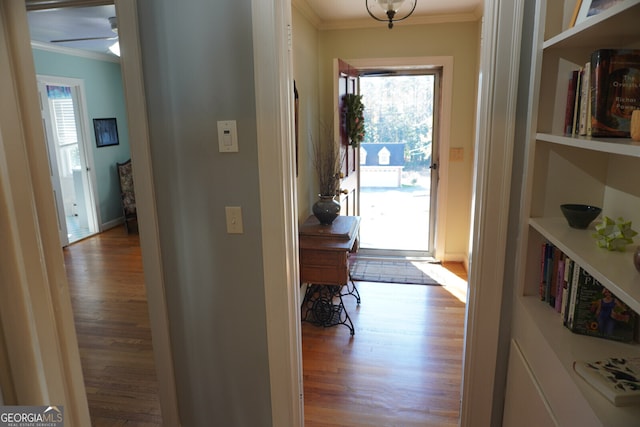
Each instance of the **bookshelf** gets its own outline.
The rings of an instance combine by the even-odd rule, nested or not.
[[[622,217],[633,222],[633,228],[640,232],[640,143],[624,138],[599,138],[568,136],[564,134],[564,120],[567,88],[570,71],[584,65],[594,50],[604,48],[640,48],[640,0],[626,0],[570,28],[569,23],[576,0],[538,0],[536,8],[536,18],[533,27],[532,67],[528,100],[528,140],[526,144],[521,209],[522,214],[519,245],[517,256],[516,285],[513,309],[512,342],[524,362],[512,355],[509,364],[524,364],[530,379],[529,383],[507,379],[507,405],[526,405],[533,389],[557,425],[606,426],[631,426],[640,422],[640,406],[616,407],[588,385],[572,370],[574,360],[594,360],[615,356],[640,356],[640,344],[628,344],[575,334],[564,327],[558,313],[539,299],[540,271],[540,247],[545,242],[550,242],[575,261],[636,312],[640,314],[640,275],[633,266],[632,252],[640,242],[638,236],[625,252],[612,252],[598,248],[593,237],[595,221],[586,231],[569,228],[560,210],[560,203],[582,203],[603,207],[602,214],[613,218]],[[504,425],[512,425],[513,420],[506,419]]]

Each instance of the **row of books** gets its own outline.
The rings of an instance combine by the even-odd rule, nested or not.
[[[600,49],[593,52],[589,60],[581,67],[572,71],[568,85],[564,127],[565,134],[570,135],[605,137],[629,137],[632,111],[640,108],[640,49]]]
[[[575,333],[624,342],[630,342],[636,340],[636,334],[638,319],[638,315],[577,263],[552,244],[547,242],[542,244],[541,253],[540,282],[539,291],[541,300],[553,307],[559,313],[565,327]]]

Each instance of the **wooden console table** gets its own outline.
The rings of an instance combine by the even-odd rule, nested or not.
[[[299,228],[300,267],[300,282],[309,284],[302,303],[302,320],[321,326],[332,326],[342,324],[349,328],[351,335],[354,335],[354,327],[343,303],[342,296],[353,295],[359,305],[361,300],[358,291],[350,277],[348,260],[349,254],[357,251],[360,217],[354,216],[338,216],[331,225],[321,225],[314,216],[310,216]]]

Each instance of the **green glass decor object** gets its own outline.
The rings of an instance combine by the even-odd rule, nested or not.
[[[639,234],[631,228],[632,222],[630,221],[625,221],[622,217],[615,220],[605,216],[600,224],[596,225],[596,233],[592,235],[597,239],[598,247],[607,249],[611,251],[625,251],[626,246],[633,243],[633,237]]]

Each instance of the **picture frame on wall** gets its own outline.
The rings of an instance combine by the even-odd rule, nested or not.
[[[99,118],[97,119],[93,119],[94,129],[96,144],[98,148],[108,146],[118,145],[119,143],[116,118]]]
[[[624,1],[625,0],[577,0],[570,25],[572,27],[584,21],[589,17],[594,16],[615,5]]]

